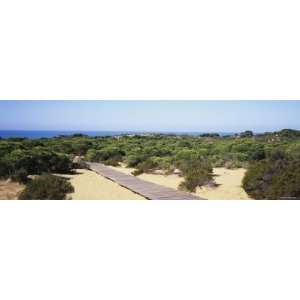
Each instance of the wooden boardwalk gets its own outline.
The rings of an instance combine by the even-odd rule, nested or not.
[[[149,200],[206,200],[186,192],[180,191],[170,188],[166,187],[140,179],[134,176],[125,174],[108,167],[100,163],[95,163],[87,162],[90,169],[98,173],[106,178],[111,180],[128,189],[144,197]]]

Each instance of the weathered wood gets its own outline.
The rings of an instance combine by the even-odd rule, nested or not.
[[[128,189],[150,200],[206,200],[189,193],[162,186],[157,184],[146,181],[131,175],[128,175],[112,169],[100,163],[95,163],[87,162],[90,169],[98,173],[106,178],[111,180]]]

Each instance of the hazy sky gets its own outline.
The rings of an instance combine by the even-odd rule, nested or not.
[[[176,131],[235,132],[248,129],[258,132],[276,130],[286,128],[300,129],[300,101],[0,101],[0,130],[110,130],[153,131]]]

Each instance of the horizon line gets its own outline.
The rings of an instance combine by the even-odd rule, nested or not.
[[[232,133],[248,131],[249,130],[255,133],[275,132],[280,131],[285,129],[296,130],[300,130],[300,129],[296,128],[286,127],[287,128],[268,130],[263,130],[257,131],[250,129],[231,131],[227,131],[217,130],[213,131],[209,130],[159,130],[135,130],[127,129],[123,130],[119,129],[118,130],[102,129],[52,129],[19,129],[0,129],[0,131],[19,131],[24,132],[28,131],[43,132],[51,131],[72,132],[79,132],[77,133],[84,132],[135,132],[146,133],[144,132],[153,133],[157,133],[161,132],[170,133],[181,133],[179,132],[186,133],[196,132],[205,133]]]

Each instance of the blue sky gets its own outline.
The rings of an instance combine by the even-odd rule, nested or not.
[[[167,131],[237,132],[249,129],[258,132],[276,130],[287,128],[300,129],[300,101],[0,101],[0,130],[92,130]]]

